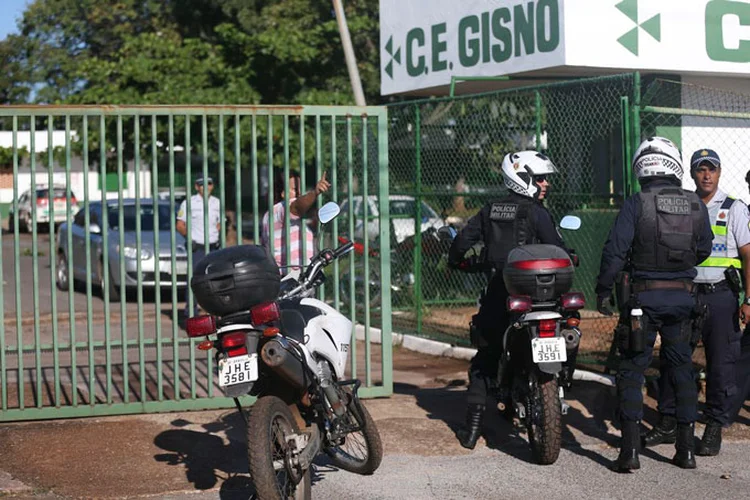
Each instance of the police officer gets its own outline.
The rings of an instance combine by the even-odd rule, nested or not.
[[[704,411],[706,427],[696,453],[703,456],[715,456],[720,452],[722,427],[731,425],[733,404],[738,392],[735,368],[740,355],[740,340],[742,335],[738,319],[744,324],[750,319],[750,302],[739,306],[740,277],[736,270],[743,269],[745,274],[745,294],[750,297],[750,260],[750,214],[745,204],[730,197],[719,188],[721,165],[719,155],[711,149],[698,149],[691,157],[691,173],[696,186],[696,193],[707,207],[713,233],[713,249],[710,257],[698,266],[696,280],[698,301],[707,305],[709,314],[701,333],[706,352],[707,370],[706,407]],[[644,445],[651,446],[666,442],[674,442],[675,430],[675,402],[674,389],[666,378],[662,376],[659,381],[659,421],[644,439]]]
[[[610,315],[611,294],[616,275],[625,268],[629,256],[633,295],[629,304],[629,311],[616,330],[621,356],[617,377],[617,386],[622,434],[620,453],[616,465],[618,471],[625,472],[640,468],[639,458],[640,444],[639,425],[643,415],[643,395],[644,371],[650,364],[657,331],[661,334],[664,364],[662,373],[676,387],[676,452],[672,463],[683,468],[695,468],[694,447],[694,425],[697,415],[697,391],[694,381],[691,357],[690,332],[691,316],[695,306],[692,280],[696,275],[695,266],[710,256],[712,235],[706,208],[696,194],[680,189],[683,170],[680,150],[670,141],[659,136],[644,141],[635,153],[632,168],[643,190],[626,200],[615,221],[603,250],[600,271],[596,284],[597,308],[601,314]]]
[[[190,199],[190,218],[193,271],[201,259],[208,253],[219,248],[220,220],[221,207],[219,199],[211,195],[214,186],[212,177],[205,177],[201,174],[196,178],[195,185],[196,193]],[[176,225],[176,231],[187,239],[187,200],[183,200],[178,211]],[[208,236],[209,248],[205,247],[204,216],[204,192],[207,188],[208,198]],[[184,314],[186,318],[191,314],[186,303]],[[193,315],[198,315],[198,307],[195,303]]]
[[[449,251],[449,264],[459,268],[467,251],[480,241],[484,243],[486,254],[486,266],[494,268],[497,272],[490,280],[485,294],[481,299],[478,314],[472,319],[479,330],[479,339],[471,339],[478,349],[470,364],[467,403],[466,427],[459,430],[456,435],[464,448],[473,449],[481,434],[484,410],[490,384],[497,378],[498,366],[502,353],[502,336],[508,325],[506,306],[508,295],[501,271],[510,250],[524,244],[540,243],[564,246],[551,215],[542,204],[549,187],[548,175],[556,173],[557,169],[547,156],[535,151],[524,151],[506,155],[502,164],[504,183],[509,192],[505,198],[486,204],[481,211],[471,218],[454,240]]]

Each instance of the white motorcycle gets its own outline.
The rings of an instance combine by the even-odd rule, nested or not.
[[[200,316],[188,319],[187,332],[190,337],[211,336],[199,348],[216,349],[219,383],[226,395],[233,398],[241,414],[246,416],[237,397],[247,395],[257,396],[246,420],[249,468],[259,499],[311,498],[310,465],[321,451],[329,455],[332,463],[342,469],[359,474],[372,474],[380,465],[383,453],[380,437],[374,421],[358,397],[359,380],[344,380],[352,333],[351,321],[324,302],[314,298],[315,289],[324,282],[323,268],[352,250],[354,244],[348,243],[333,250],[326,249],[317,254],[303,272],[295,271],[285,276],[280,282],[278,298],[252,307],[248,310],[222,316]],[[331,201],[319,210],[319,220],[325,224],[338,215],[340,207]]]

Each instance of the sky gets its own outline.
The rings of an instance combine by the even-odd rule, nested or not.
[[[25,7],[32,0],[0,0],[0,12],[3,12],[0,16],[0,40],[4,39],[10,33],[16,33],[17,31],[16,21],[21,17]]]

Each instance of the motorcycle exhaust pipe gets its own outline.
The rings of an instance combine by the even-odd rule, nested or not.
[[[288,383],[295,389],[302,390],[306,389],[309,384],[301,362],[288,352],[291,348],[286,340],[280,337],[278,337],[266,342],[261,349],[261,359],[270,369]]]
[[[561,331],[561,335],[565,338],[566,346],[566,350],[570,351],[578,348],[580,342],[581,334],[580,330],[576,328],[567,328]]]

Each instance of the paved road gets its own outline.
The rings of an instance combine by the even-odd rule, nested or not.
[[[16,260],[14,241],[14,235],[3,233],[2,239],[3,307],[3,314],[6,321],[15,321],[16,312],[18,305],[16,298],[16,282],[20,282],[20,308],[23,317],[33,317],[35,308],[43,322],[51,314],[54,295],[58,313],[65,315],[70,313],[68,293],[57,290],[51,273],[50,250],[50,235],[43,233],[38,235],[36,266],[38,278],[36,289],[38,293],[38,302],[34,303],[34,261],[32,249],[32,237],[28,234],[19,234],[19,256]],[[81,284],[73,294],[74,302],[73,314],[86,314],[87,300],[85,284]],[[104,315],[103,302],[96,287],[92,285],[92,303],[94,314]],[[145,303],[143,309],[144,315],[156,316],[153,293],[146,292],[144,296]],[[134,296],[125,301],[125,310],[127,315],[133,317],[138,314],[138,305]],[[162,293],[163,298],[162,313],[167,314],[171,311],[171,288]],[[111,312],[119,314],[121,310],[120,302],[109,305]],[[18,277],[15,270],[17,261],[19,269]],[[183,294],[178,295],[182,300]]]

